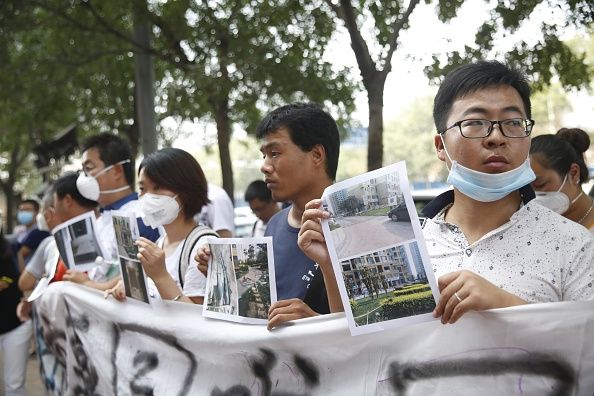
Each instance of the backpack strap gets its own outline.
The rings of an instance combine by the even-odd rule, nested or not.
[[[202,237],[207,236],[220,237],[215,231],[208,227],[203,225],[198,225],[192,229],[192,230],[185,239],[183,243],[178,266],[178,274],[182,291],[183,291],[185,275],[192,259],[190,256],[197,243]]]

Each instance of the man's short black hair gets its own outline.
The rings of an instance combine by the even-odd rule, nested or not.
[[[22,200],[19,204],[19,206],[22,204],[29,204],[33,206],[34,210],[34,211],[38,212],[40,208],[40,206],[39,202],[33,199],[24,199],[26,200]]]
[[[445,78],[439,89],[434,101],[433,114],[434,122],[438,132],[444,131],[449,125],[446,125],[453,103],[458,99],[464,96],[485,88],[496,86],[505,85],[513,87],[519,94],[523,102],[527,118],[531,118],[530,87],[524,74],[497,61],[479,61],[474,63],[461,66],[449,73]]]
[[[131,188],[134,189],[134,171],[132,165],[131,150],[127,141],[116,135],[109,133],[102,133],[88,137],[82,144],[81,151],[84,152],[92,148],[96,148],[98,150],[100,158],[104,163],[106,167],[125,160],[131,160],[129,162],[122,164],[126,180]]]
[[[257,127],[256,134],[259,140],[260,139],[283,128],[287,129],[293,143],[300,147],[305,152],[311,151],[315,145],[320,144],[324,147],[326,158],[326,172],[330,179],[335,180],[340,147],[340,139],[337,125],[334,119],[317,104],[309,103],[292,103],[278,108],[267,114]]]
[[[86,208],[90,210],[95,209],[99,204],[95,201],[90,200],[82,196],[78,189],[76,185],[76,181],[78,177],[78,173],[74,172],[67,172],[55,181],[52,187],[58,199],[63,199],[66,195],[70,195],[81,207]]]
[[[273,202],[271,191],[267,187],[265,182],[261,180],[256,180],[251,182],[246,189],[244,196],[245,201],[249,203],[252,199],[258,199],[265,202]]]

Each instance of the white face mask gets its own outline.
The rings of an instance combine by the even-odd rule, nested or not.
[[[110,190],[105,190],[101,191],[98,183],[96,179],[98,177],[112,168],[116,165],[121,164],[129,163],[131,161],[128,159],[119,162],[115,164],[109,166],[105,168],[93,176],[89,176],[83,172],[80,173],[77,179],[76,184],[77,188],[82,196],[89,200],[96,201],[99,199],[100,194],[106,194],[119,192],[125,190],[130,187],[128,185],[118,188]]]
[[[564,214],[568,210],[570,206],[578,200],[583,193],[584,192],[580,192],[577,197],[570,201],[569,197],[563,192],[561,190],[567,180],[567,175],[566,175],[561,185],[557,191],[548,192],[542,191],[537,191],[535,200],[540,204],[550,209],[559,214]]]
[[[42,212],[39,212],[36,217],[36,221],[38,230],[43,231],[50,231],[49,226]]]
[[[139,199],[142,218],[145,224],[153,228],[169,224],[175,220],[180,212],[181,208],[176,199],[177,195],[173,197],[158,194],[144,193]]]

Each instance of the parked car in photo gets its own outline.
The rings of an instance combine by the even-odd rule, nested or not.
[[[410,216],[407,208],[405,202],[402,202],[388,212],[388,217],[393,221],[406,221],[410,222]]]

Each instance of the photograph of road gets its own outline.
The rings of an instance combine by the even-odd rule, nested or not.
[[[335,192],[324,198],[324,208],[331,213],[329,225],[339,260],[344,258],[411,240],[415,238],[410,215],[400,187],[399,177],[398,173],[393,172],[346,187]]]
[[[272,247],[271,238],[231,238],[211,240],[210,245],[212,259],[209,267],[207,281],[207,296],[204,311],[205,316],[215,317],[229,320],[253,323],[261,323],[266,322],[268,315],[268,310],[272,302],[276,301],[275,286],[270,284],[273,276]]]

